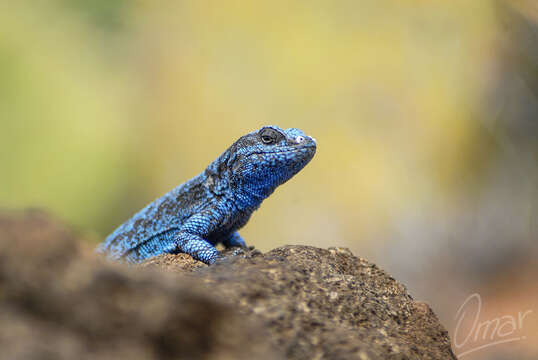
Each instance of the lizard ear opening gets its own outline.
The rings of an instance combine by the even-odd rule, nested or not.
[[[241,169],[244,165],[244,161],[246,158],[246,156],[240,154],[234,153],[232,153],[227,163],[228,165],[229,176],[234,177],[243,175],[239,174],[242,170]]]

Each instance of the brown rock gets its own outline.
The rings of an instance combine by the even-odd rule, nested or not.
[[[259,323],[247,318],[232,307],[201,290],[196,289],[197,284],[177,274],[166,274],[106,263],[95,258],[84,257],[72,233],[42,213],[32,212],[13,216],[0,216],[0,359],[254,359],[281,359],[266,340],[266,335]]]
[[[287,358],[300,359],[324,358],[351,359],[455,359],[450,347],[448,334],[427,304],[414,301],[403,286],[375,265],[354,256],[347,249],[333,248],[327,250],[306,246],[285,246],[262,255],[235,257],[216,265],[194,270],[193,276],[200,279],[220,297],[238,305],[243,313],[254,315],[262,319],[270,333],[273,341],[284,351]]]
[[[158,256],[147,261],[137,268],[110,264],[82,255],[72,234],[43,215],[33,213],[17,218],[0,216],[0,349],[7,358],[36,358],[48,356],[52,358],[105,359],[111,358],[268,359],[282,358],[301,359],[454,359],[447,333],[427,304],[413,300],[404,287],[378,267],[342,248],[321,249],[307,246],[285,246],[263,254],[251,248],[208,267],[184,254]]]

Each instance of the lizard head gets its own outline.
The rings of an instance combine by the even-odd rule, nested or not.
[[[276,126],[265,126],[259,130],[243,136],[230,147],[230,156],[227,169],[231,169],[231,185],[241,193],[249,194],[256,198],[264,198],[270,195],[276,187],[287,181],[302,169],[313,157],[316,151],[316,140],[308,136],[302,131],[296,128],[282,129]]]

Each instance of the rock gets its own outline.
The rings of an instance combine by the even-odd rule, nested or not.
[[[201,289],[189,279],[180,276],[110,264],[85,254],[74,235],[62,225],[41,213],[32,212],[14,216],[0,216],[0,359],[254,359],[282,359],[266,340],[267,335],[260,321],[247,318],[236,309]]]
[[[342,248],[321,249],[307,246],[284,246],[264,254],[251,248],[208,267],[185,254],[157,256],[136,267],[108,264],[80,251],[75,238],[61,226],[40,214],[27,214],[17,219],[0,217],[0,346],[10,358],[33,358],[48,355],[54,358],[133,358],[284,359],[454,359],[448,335],[428,305],[413,300],[404,287],[378,267]],[[236,249],[223,251],[226,254],[237,253]]]
[[[348,249],[340,248],[323,249],[306,246],[284,246],[264,254],[250,251],[209,267],[190,267],[191,276],[197,279],[220,298],[237,305],[243,314],[261,318],[271,334],[272,341],[284,352],[286,358],[299,359],[330,358],[347,359],[456,359],[450,347],[448,334],[428,305],[423,302],[414,301],[403,286],[376,266],[364,259],[355,257]],[[174,255],[162,255],[152,259],[152,265],[169,270],[185,271],[178,265],[184,262],[184,256],[174,259]]]

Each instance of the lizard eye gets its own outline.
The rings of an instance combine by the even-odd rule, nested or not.
[[[272,143],[273,139],[269,136],[262,136],[261,138],[263,143],[268,144]]]
[[[260,131],[259,135],[262,142],[267,145],[273,144],[277,142],[278,136],[279,134],[273,129],[269,128],[265,128]]]

